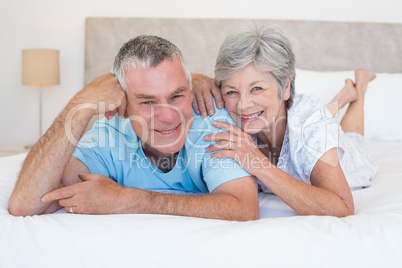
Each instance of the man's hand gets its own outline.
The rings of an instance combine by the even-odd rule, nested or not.
[[[58,201],[59,205],[65,208],[67,212],[71,212],[83,214],[116,214],[120,212],[118,204],[121,204],[121,200],[118,199],[125,188],[112,180],[102,175],[90,174],[80,174],[78,175],[83,182],[79,183],[52,191],[43,196],[42,201],[46,203],[54,201]]]
[[[204,118],[208,115],[213,115],[215,112],[213,102],[213,97],[215,98],[216,106],[219,108],[223,108],[224,104],[221,93],[220,89],[216,86],[213,79],[201,74],[196,73],[192,73],[192,88],[194,96],[193,103],[192,103],[195,113],[200,114]]]
[[[111,119],[117,112],[120,117],[128,117],[126,113],[126,104],[127,102],[126,95],[117,79],[112,73],[106,73],[101,75],[96,78],[87,86],[82,90],[76,94],[70,102],[70,104],[75,105],[85,104],[89,103],[97,105],[98,109],[90,109],[94,115],[99,114],[105,114],[107,119]],[[99,105],[103,103],[105,105]]]

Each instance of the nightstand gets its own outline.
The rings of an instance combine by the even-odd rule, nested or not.
[[[13,146],[8,146],[0,147],[0,157],[16,155],[17,154],[28,152],[31,149],[23,145],[15,145]]]

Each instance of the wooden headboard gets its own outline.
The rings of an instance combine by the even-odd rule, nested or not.
[[[402,24],[364,23],[333,22],[289,21],[265,20],[268,22],[277,25],[282,28],[284,34],[291,40],[296,57],[296,64],[297,68],[321,71],[331,71],[350,70],[358,68],[365,68],[378,72],[402,73]],[[110,71],[115,56],[122,45],[131,38],[141,34],[149,34],[161,36],[175,43],[182,51],[186,63],[192,72],[198,72],[213,76],[214,65],[218,50],[225,36],[238,25],[244,24],[248,20],[236,19],[163,19],[141,18],[86,18],[85,70],[85,84],[87,84],[94,78],[102,73]]]

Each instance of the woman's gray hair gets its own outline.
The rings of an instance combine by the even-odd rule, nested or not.
[[[279,91],[279,97],[282,97],[290,77],[291,81],[290,88],[290,98],[285,102],[287,110],[292,106],[295,89],[295,57],[292,51],[291,45],[289,41],[281,32],[278,28],[267,24],[253,23],[244,27],[240,28],[235,32],[226,38],[220,48],[215,67],[215,83],[221,88],[222,81],[227,79],[234,73],[244,68],[251,63],[254,63],[257,69],[266,72],[271,72],[277,80]]]
[[[178,57],[182,65],[191,89],[191,74],[185,66],[182,54],[178,47],[169,41],[158,36],[142,35],[134,38],[125,43],[121,48],[115,58],[111,73],[115,75],[124,91],[127,89],[125,73],[128,68],[134,68],[138,66],[145,68],[155,67],[166,59],[172,60]]]

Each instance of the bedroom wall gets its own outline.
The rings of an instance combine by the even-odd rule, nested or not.
[[[151,0],[147,1],[119,0],[110,1],[104,0],[71,0],[67,1],[37,0],[20,0],[10,1],[0,0],[0,34],[1,38],[0,63],[0,112],[1,116],[0,147],[21,144],[34,144],[38,138],[38,88],[21,85],[21,49],[28,48],[51,48],[60,49],[61,77],[61,85],[44,88],[43,108],[44,112],[43,120],[44,128],[48,128],[54,119],[71,97],[83,87],[84,47],[84,27],[85,17],[152,17],[211,18],[249,18],[346,21],[402,23],[402,17],[399,12],[402,8],[402,0],[340,0],[334,1],[308,0],[247,0],[220,0],[188,1],[178,0]]]

